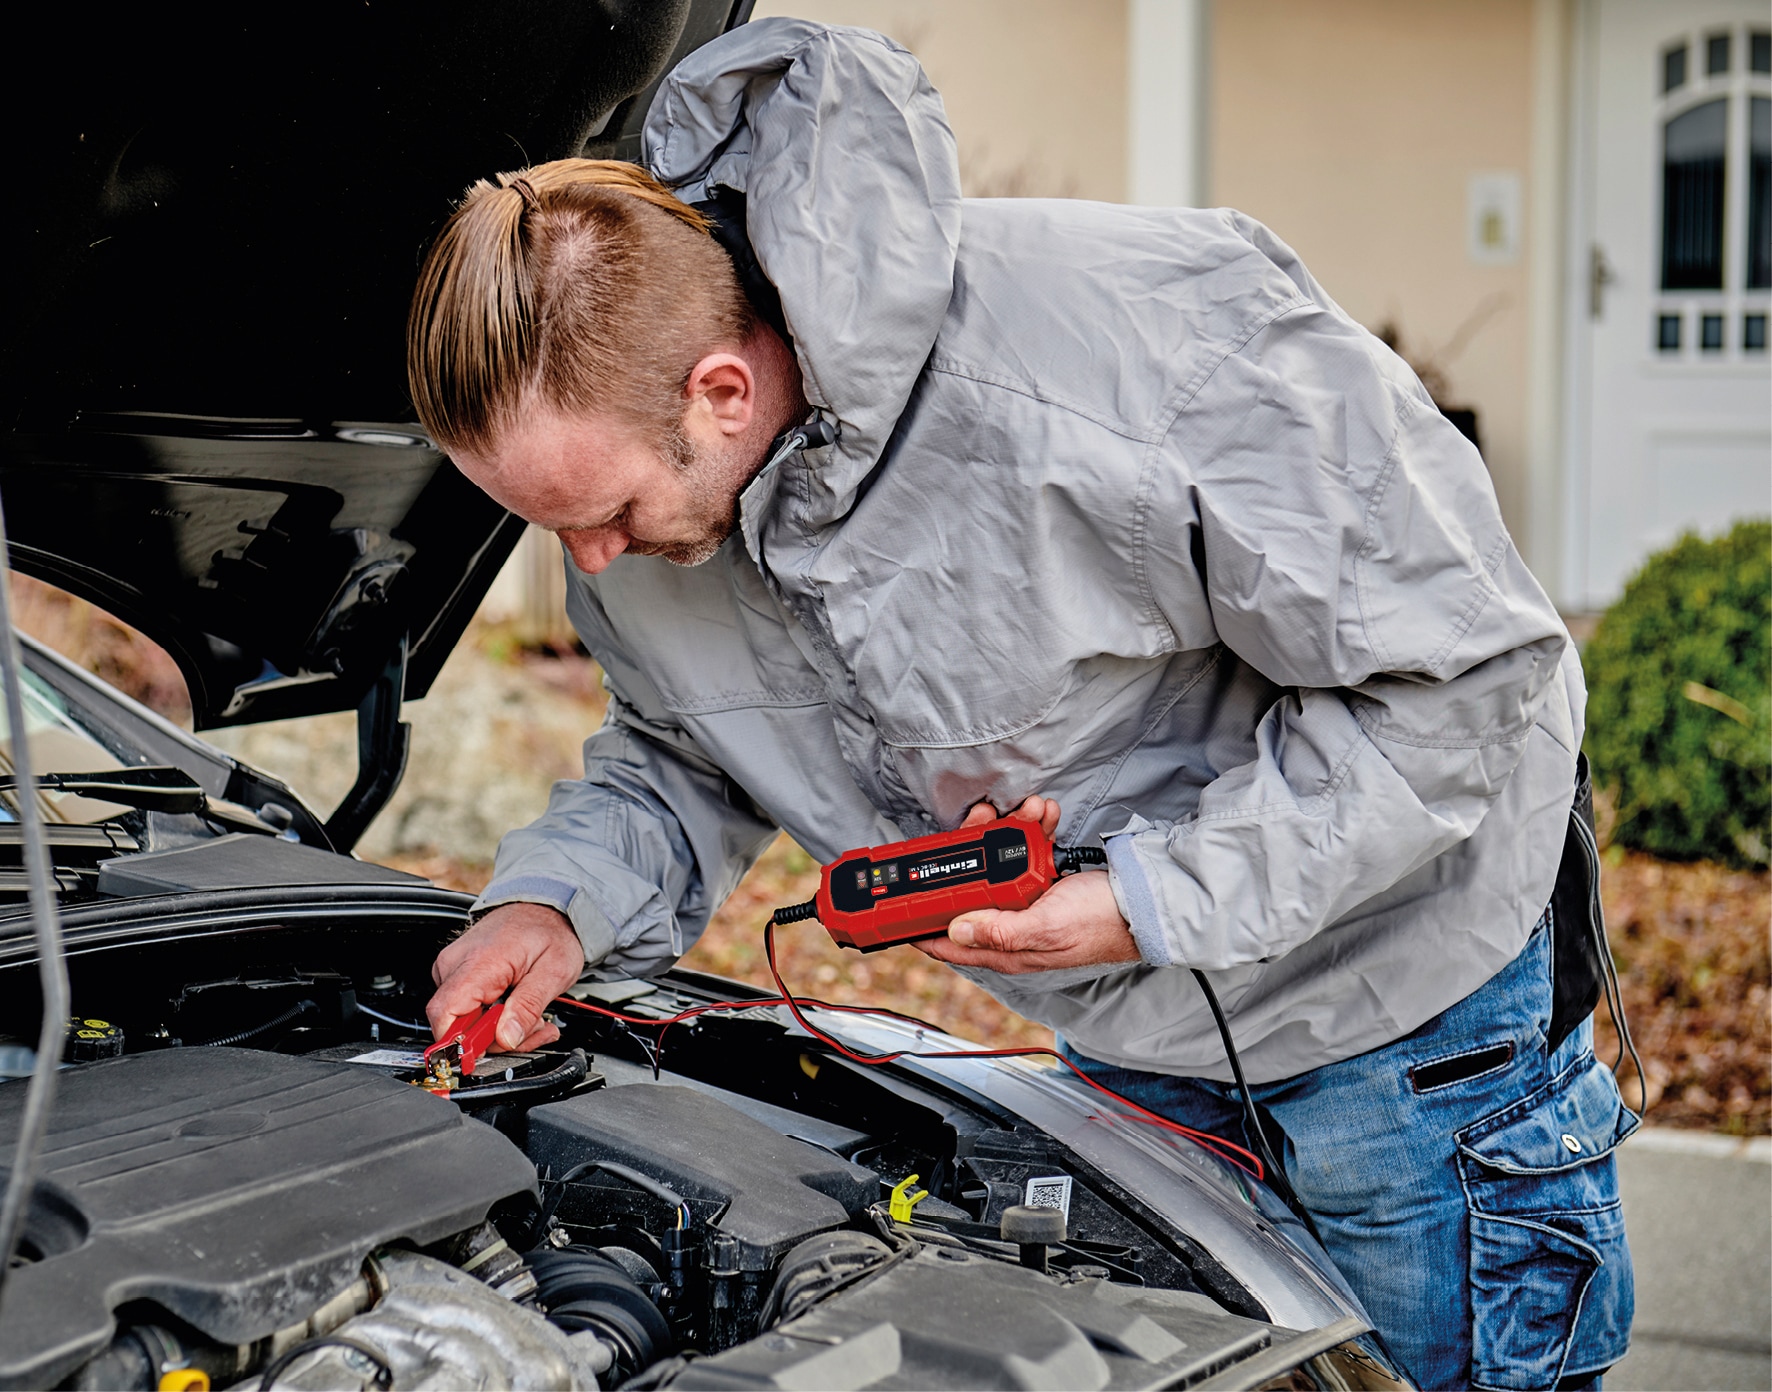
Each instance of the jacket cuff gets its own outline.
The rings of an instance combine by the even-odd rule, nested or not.
[[[1135,849],[1136,832],[1129,831],[1104,838],[1110,883],[1121,912],[1128,922],[1143,963],[1152,966],[1182,966],[1175,955],[1169,938],[1163,929],[1157,912],[1155,895]]]
[[[594,965],[601,962],[615,949],[616,927],[588,893],[567,881],[550,876],[532,873],[514,875],[488,883],[470,910],[470,921],[477,920],[495,907],[514,902],[538,903],[554,909],[568,918],[583,947],[587,964]]]

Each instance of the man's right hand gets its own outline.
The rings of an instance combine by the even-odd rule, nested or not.
[[[577,981],[585,966],[583,947],[569,920],[555,909],[535,903],[515,902],[492,909],[440,953],[432,969],[438,988],[425,1009],[435,1036],[441,1040],[456,1020],[494,1002],[510,991],[497,1031],[497,1046],[506,1052],[541,1047],[559,1038],[559,1029],[542,1021],[542,1014],[555,997]]]

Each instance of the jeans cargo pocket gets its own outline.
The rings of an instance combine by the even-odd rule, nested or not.
[[[1631,1264],[1619,1201],[1613,1150],[1639,1123],[1623,1104],[1610,1072],[1589,1052],[1559,1077],[1522,1099],[1458,1133],[1459,1168],[1469,1210],[1473,1386],[1515,1392],[1554,1387],[1562,1376],[1608,1367],[1626,1352],[1634,1301]]]

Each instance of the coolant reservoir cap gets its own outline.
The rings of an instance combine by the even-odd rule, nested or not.
[[[122,1056],[125,1044],[124,1032],[120,1027],[101,1019],[84,1017],[73,1017],[69,1021],[63,1058],[70,1062],[90,1062]]]
[[[1046,1244],[1061,1243],[1067,1239],[1067,1223],[1063,1211],[1054,1207],[1022,1205],[1014,1205],[1005,1209],[1000,1220],[1000,1234],[1003,1241],[1021,1244]]]

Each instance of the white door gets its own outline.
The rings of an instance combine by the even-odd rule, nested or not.
[[[1582,12],[1577,120],[1576,278],[1581,292],[1572,309],[1571,491],[1563,593],[1569,607],[1599,609],[1611,601],[1643,558],[1689,529],[1713,535],[1737,518],[1772,513],[1772,377],[1766,345],[1772,274],[1772,27],[1764,0],[1588,0]]]

